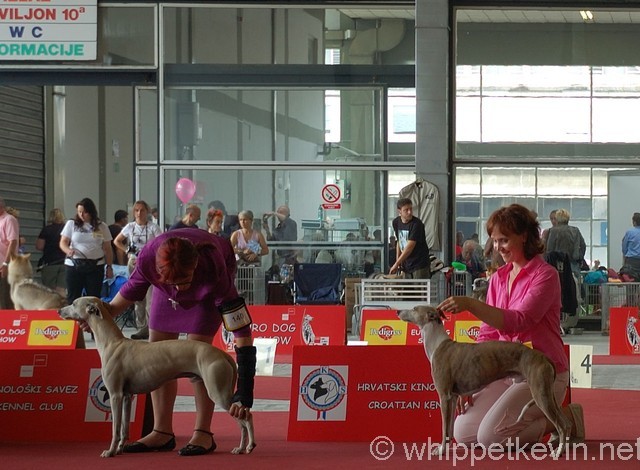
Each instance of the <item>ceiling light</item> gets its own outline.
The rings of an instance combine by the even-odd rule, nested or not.
[[[584,22],[592,22],[594,17],[592,12],[588,10],[582,10],[581,9],[580,14]]]

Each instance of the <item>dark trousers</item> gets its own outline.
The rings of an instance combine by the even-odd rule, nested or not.
[[[65,274],[67,290],[67,301],[70,305],[76,299],[84,295],[89,296],[101,297],[102,286],[104,277],[104,265],[97,265],[94,270],[87,273],[79,273],[75,267],[67,266]]]

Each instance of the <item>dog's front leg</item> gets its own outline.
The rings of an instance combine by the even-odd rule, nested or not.
[[[256,446],[254,434],[253,420],[252,416],[249,412],[249,416],[246,420],[236,419],[240,427],[241,431],[241,438],[239,446],[235,448],[231,451],[232,454],[251,453]]]
[[[432,450],[432,455],[442,456],[446,454],[448,445],[453,434],[453,427],[455,416],[457,397],[456,395],[446,395],[440,397],[440,402],[442,418],[442,443]]]
[[[120,439],[120,433],[122,418],[123,395],[119,392],[113,394],[111,390],[108,390],[112,414],[112,438],[110,448],[102,452],[101,457],[111,457],[115,455]]]
[[[116,451],[116,454],[122,454],[125,446],[129,438],[129,429],[131,418],[132,394],[124,394],[122,403],[123,415],[121,420],[120,431],[120,437]]]

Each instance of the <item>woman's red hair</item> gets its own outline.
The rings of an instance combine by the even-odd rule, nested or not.
[[[196,246],[189,240],[185,238],[175,237],[171,237],[166,240],[160,245],[156,254],[156,269],[160,276],[160,282],[165,283],[171,283],[175,281],[188,278],[196,267],[198,259],[198,251]]]

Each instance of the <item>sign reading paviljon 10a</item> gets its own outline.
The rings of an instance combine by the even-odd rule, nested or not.
[[[75,61],[96,59],[97,29],[97,0],[0,0],[0,61]]]

